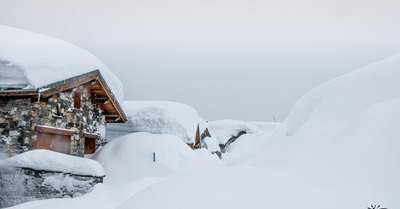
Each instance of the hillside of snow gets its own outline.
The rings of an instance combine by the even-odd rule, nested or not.
[[[165,208],[190,209],[252,208],[307,209],[366,208],[376,205],[382,208],[400,208],[400,178],[400,153],[398,149],[400,145],[400,55],[396,55],[343,76],[319,86],[297,101],[286,121],[268,133],[268,124],[254,124],[259,131],[241,136],[233,143],[230,151],[220,160],[205,149],[193,151],[179,138],[174,135],[139,133],[130,134],[116,139],[104,146],[94,157],[103,166],[107,176],[103,185],[98,185],[93,192],[74,199],[61,199],[30,202],[12,208],[33,208],[139,208],[154,209]],[[231,126],[222,125],[220,135],[227,135]],[[156,153],[156,162],[153,162],[153,153]]]
[[[400,153],[398,149],[400,145],[400,55],[396,55],[343,76],[321,85],[308,93],[295,103],[287,120],[275,132],[266,145],[266,150],[253,161],[251,165],[277,171],[295,180],[317,188],[324,199],[316,200],[313,193],[305,194],[303,203],[327,204],[323,208],[334,208],[333,205],[349,208],[362,208],[369,204],[380,204],[388,208],[400,208],[400,202],[398,196],[400,192]],[[276,201],[276,205],[283,205]]]
[[[196,110],[192,107],[188,105],[176,102],[162,101],[124,101],[123,108],[128,118],[128,122],[124,124],[108,124],[107,129],[107,140],[111,140],[120,136],[131,133],[140,132],[146,132],[156,134],[171,134],[177,136],[187,143],[194,143],[197,127],[199,124],[202,132],[206,127],[204,119],[200,118]]]
[[[72,44],[54,38],[31,32],[2,25],[0,25],[0,89],[16,88],[31,89],[36,89],[55,82],[67,79],[89,72],[99,70],[118,102],[122,104],[124,92],[122,82],[95,56],[89,52]]]

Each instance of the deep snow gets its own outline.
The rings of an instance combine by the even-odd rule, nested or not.
[[[400,118],[400,54],[366,67],[322,85],[309,92],[294,105],[288,119],[274,130],[270,137],[265,131],[245,135],[237,140],[230,151],[236,157],[220,160],[205,150],[192,151],[176,136],[139,133],[127,135],[111,142],[98,152],[94,158],[104,166],[107,175],[105,183],[99,186],[91,193],[78,198],[30,202],[14,208],[86,208],[90,207],[103,208],[206,208],[210,209],[231,208],[279,208],[283,209],[302,208],[306,209],[366,208],[372,204],[388,208],[400,208],[400,201],[398,197],[400,193],[400,152],[399,130]],[[154,164],[152,152],[158,153]],[[248,154],[239,157],[243,152]]]
[[[16,156],[0,160],[0,165],[6,166],[10,166],[26,168],[30,168],[35,170],[60,172],[73,174],[80,175],[85,175],[96,176],[100,177],[105,175],[105,172],[102,166],[96,161],[90,159],[86,159],[81,157],[77,157],[60,153],[47,150],[34,150],[25,152]]]
[[[210,121],[208,124],[212,133],[212,137],[213,136],[218,140],[220,144],[224,144],[232,137],[237,136],[239,132],[244,131],[248,134],[253,134],[259,131],[259,128],[253,124],[241,121],[233,120],[219,120],[215,121]]]
[[[187,143],[194,143],[194,141],[198,124],[202,132],[206,127],[204,119],[200,118],[197,111],[192,107],[188,105],[176,102],[162,101],[124,101],[123,106],[125,112],[128,118],[128,122],[124,124],[109,124],[107,128],[107,140],[111,140],[120,136],[131,133],[140,132],[146,132],[156,134],[172,134],[177,136]]]
[[[123,100],[123,87],[122,83],[99,59],[89,52],[72,44],[54,38],[31,32],[2,25],[0,25],[0,89],[7,88],[14,88],[37,89],[49,84],[67,79],[89,72],[96,70],[100,71],[108,86],[120,105]]]

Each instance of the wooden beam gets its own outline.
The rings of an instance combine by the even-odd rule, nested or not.
[[[89,133],[84,133],[84,138],[92,138],[97,139],[98,137],[98,135]]]
[[[38,92],[1,92],[0,95],[0,97],[36,97],[38,96]]]
[[[40,126],[36,126],[36,131],[40,133],[47,133],[52,134],[65,135],[70,136],[74,135],[74,131],[63,129],[59,129],[51,127]]]
[[[114,99],[114,98],[110,92],[109,91],[106,85],[100,76],[98,78],[99,83],[105,91],[106,95],[109,99],[110,100],[107,100],[111,102],[113,106],[116,110],[122,121],[125,122],[127,121],[127,119],[124,115],[124,114],[120,108],[119,107],[117,103]]]
[[[107,117],[110,118],[117,118],[121,116],[118,115],[104,115],[107,119]]]
[[[53,88],[43,92],[41,92],[41,96],[44,97],[48,97],[57,93],[69,90],[86,83],[88,83],[93,80],[95,80],[98,76],[97,72],[96,74],[91,75],[75,81],[73,81],[70,83]]]

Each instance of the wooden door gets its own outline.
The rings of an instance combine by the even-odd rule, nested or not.
[[[33,148],[36,149],[43,149],[50,150],[66,154],[70,154],[71,150],[71,137],[74,133],[75,132],[71,131],[49,127],[44,127],[38,126],[36,127],[37,135],[37,140],[34,144]]]

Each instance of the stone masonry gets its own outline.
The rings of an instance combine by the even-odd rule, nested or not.
[[[85,140],[82,134],[85,132],[99,135],[96,145],[105,140],[105,133],[106,127],[105,118],[102,114],[98,105],[91,103],[90,95],[84,86],[80,86],[69,92],[58,93],[49,98],[43,99],[40,101],[31,101],[31,99],[19,99],[11,100],[4,106],[0,108],[0,152],[6,153],[7,158],[32,149],[33,143],[37,140],[36,126],[46,126],[74,131],[74,135],[71,138],[71,155],[79,156],[83,156],[84,152]],[[74,108],[74,93],[77,89],[82,92],[81,97],[80,108]]]
[[[88,176],[84,176],[65,173],[46,171],[41,171],[24,168],[10,167],[0,166],[0,208],[9,207],[29,201],[53,198],[77,197],[91,191],[95,184],[103,182],[103,177]]]

